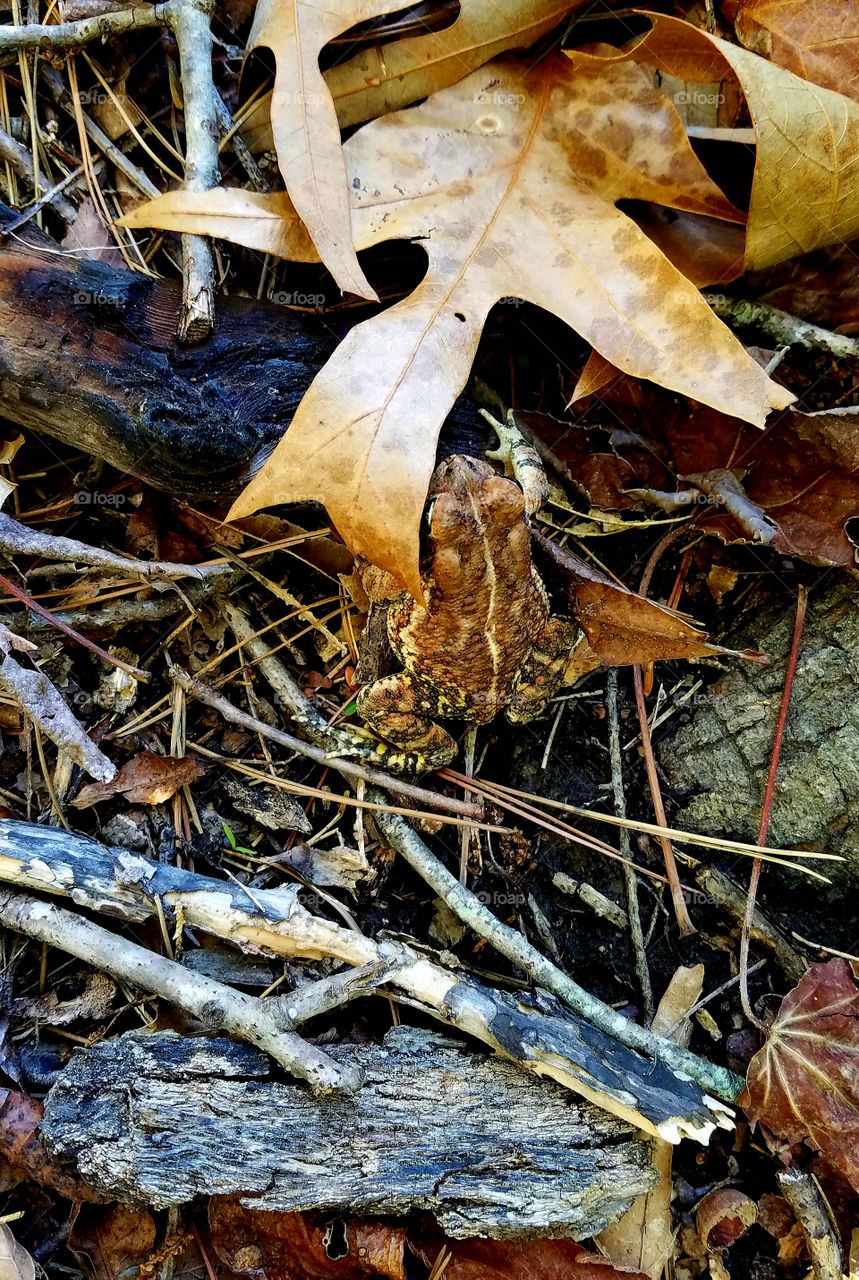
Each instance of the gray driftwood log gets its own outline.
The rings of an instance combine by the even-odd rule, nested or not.
[[[389,1032],[382,1044],[331,1047],[332,1056],[364,1071],[366,1084],[355,1098],[321,1102],[301,1087],[271,1079],[268,1060],[255,1050],[222,1039],[190,1040],[171,1033],[131,1033],[78,1052],[47,1096],[43,1133],[55,1154],[74,1159],[88,1183],[125,1202],[164,1209],[202,1195],[241,1195],[249,1207],[275,1211],[321,1210],[363,1215],[401,1215],[413,1210],[432,1211],[448,1235],[508,1238],[550,1234],[587,1238],[614,1220],[655,1181],[649,1144],[615,1118],[579,1100],[554,1083],[525,1077],[511,1064],[470,1052],[463,1044],[431,1031],[400,1027]]]

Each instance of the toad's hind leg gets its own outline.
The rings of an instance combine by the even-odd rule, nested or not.
[[[573,646],[579,633],[576,624],[559,617],[550,617],[547,622],[543,633],[517,674],[509,704],[506,709],[506,716],[512,723],[527,723],[541,714],[562,683]]]
[[[440,768],[451,762],[457,751],[457,742],[442,726],[434,722],[432,716],[437,710],[437,701],[427,687],[407,673],[400,673],[377,680],[359,693],[356,704],[359,715],[371,729],[394,744],[390,747],[381,742],[378,747],[383,762],[392,768],[413,772]]]

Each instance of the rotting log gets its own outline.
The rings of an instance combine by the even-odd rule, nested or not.
[[[544,1234],[589,1237],[617,1218],[655,1179],[649,1145],[621,1122],[579,1100],[554,1083],[524,1077],[510,1064],[470,1052],[463,1044],[429,1031],[399,1026],[381,1044],[329,1046],[333,1058],[365,1073],[366,1084],[354,1098],[319,1101],[303,1088],[273,1079],[265,1056],[224,1039],[190,1039],[170,1033],[130,1033],[77,1052],[48,1095],[42,1131],[51,1150],[75,1161],[83,1178],[95,1188],[127,1203],[164,1208],[204,1195],[240,1195],[249,1207],[272,1211],[324,1210],[350,1215],[401,1215],[414,1210],[431,1211],[450,1236],[512,1238]]]
[[[15,215],[0,204],[0,415],[21,427],[45,433],[176,496],[190,500],[221,500],[235,495],[274,448],[313,377],[334,349],[338,338],[332,321],[256,299],[222,297],[213,336],[197,346],[179,346],[174,339],[182,300],[180,288],[168,282],[65,254],[54,241],[30,225],[4,239],[1,226]],[[453,413],[453,420],[476,416],[468,407]],[[339,321],[344,331],[355,321]]]
[[[310,380],[334,344],[322,326],[285,309],[247,299],[224,299],[213,337],[196,347],[179,347],[174,340],[182,292],[172,284],[96,262],[76,260],[59,252],[48,237],[28,228],[0,242],[0,414],[20,426],[41,431],[163,489],[186,498],[219,498],[237,491],[281,435]]]

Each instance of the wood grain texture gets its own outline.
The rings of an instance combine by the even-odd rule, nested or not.
[[[56,1154],[75,1159],[82,1175],[96,1187],[123,1201],[162,1208],[203,1195],[240,1195],[252,1208],[281,1211],[321,1210],[364,1215],[401,1215],[413,1210],[431,1211],[449,1235],[511,1238],[548,1234],[587,1237],[618,1217],[634,1197],[653,1184],[649,1145],[613,1117],[577,1100],[557,1084],[530,1079],[509,1063],[470,1052],[463,1044],[431,1031],[402,1027],[391,1030],[381,1045],[331,1046],[332,1056],[364,1070],[367,1081],[358,1095],[348,1100],[315,1100],[307,1090],[272,1078],[264,1055],[222,1039],[190,1040],[171,1033],[130,1033],[77,1053],[47,1097],[43,1133]]]

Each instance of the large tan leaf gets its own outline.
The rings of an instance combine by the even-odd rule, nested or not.
[[[780,1006],[764,1047],[753,1057],[748,1069],[746,1089],[738,1101],[752,1120],[763,1124],[773,1146],[805,1142],[818,1151],[859,1191],[859,991],[847,960],[837,957],[828,962],[812,965]]]
[[[405,107],[455,82],[495,57],[509,50],[527,47],[549,31],[571,11],[582,6],[586,0],[463,0],[456,20],[441,31],[427,32],[380,46],[373,45],[325,73],[324,80],[335,106],[341,129]],[[271,97],[268,93],[257,105],[242,126],[242,135],[253,151],[272,148]]]
[[[859,6],[854,0],[771,0],[741,0],[736,4],[735,27],[738,36],[744,46],[813,83],[855,97],[859,97]]]
[[[280,501],[320,500],[349,546],[394,573],[413,591],[418,591],[419,524],[441,424],[468,377],[486,314],[499,298],[513,294],[556,313],[618,367],[759,424],[794,397],[768,379],[683,276],[614,202],[626,197],[733,220],[740,216],[707,176],[690,147],[678,116],[640,67],[623,63],[575,68],[558,54],[529,69],[511,59],[498,60],[418,107],[375,120],[345,145],[353,193],[353,234],[359,247],[392,237],[419,238],[429,260],[427,275],[410,297],[353,329],[311,385],[283,442],[231,511],[234,518]],[[296,221],[280,217],[284,202],[221,190],[198,197],[179,192],[156,200],[124,219],[125,225],[196,229],[274,252],[289,253]]]
[[[332,38],[357,23],[401,9],[401,0],[327,0],[323,5],[310,0],[259,0],[247,49],[270,48],[277,62],[271,109],[274,141],[281,173],[295,207],[305,223],[325,263],[342,289],[375,300],[377,296],[359,266],[351,240],[348,189],[336,111],[318,65],[319,52]]]
[[[623,50],[607,55],[609,62],[626,59],[644,62],[687,81],[711,84],[733,73],[743,89],[757,137],[757,157],[747,225],[745,268],[759,269],[823,246],[859,236],[859,104],[843,95],[814,85],[765,59],[674,18],[651,15],[652,30]],[[605,61],[606,56],[572,51],[567,55],[579,66]]]

